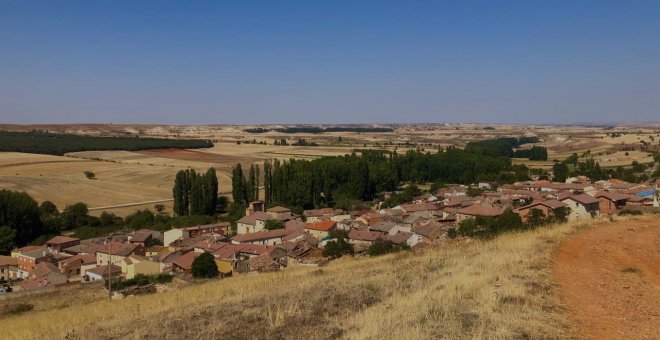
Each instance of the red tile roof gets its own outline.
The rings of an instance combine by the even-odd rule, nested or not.
[[[18,264],[18,258],[16,258],[9,256],[0,256],[0,266],[7,266],[5,265],[13,266],[17,266]]]
[[[59,245],[72,242],[79,241],[79,239],[78,238],[74,238],[63,236],[56,236],[46,242],[47,245]]]
[[[561,199],[561,201],[563,201],[567,199],[570,199],[581,204],[592,204],[597,203],[600,201],[599,200],[587,194],[581,194],[577,195],[571,195],[567,197]]]
[[[233,241],[240,242],[252,242],[256,241],[272,239],[277,238],[281,238],[295,231],[296,230],[286,229],[282,229],[270,230],[265,230],[257,232],[238,235],[232,238]]]
[[[493,217],[498,216],[502,214],[501,210],[491,206],[479,204],[475,204],[461,209],[456,212],[458,214],[473,216],[480,216]]]
[[[384,238],[384,234],[380,232],[369,231],[351,230],[348,234],[348,238],[352,240],[364,241],[368,241],[372,242],[378,239],[379,238]]]
[[[334,227],[335,227],[336,223],[335,221],[331,220],[325,220],[314,223],[308,223],[305,229],[309,229],[321,231],[328,231]]]
[[[567,206],[567,204],[557,200],[545,200],[543,201],[537,201],[530,204],[526,206],[520,208],[519,210],[529,209],[535,207],[533,206],[543,205],[551,209],[556,209]]]
[[[185,269],[191,268],[192,264],[197,257],[201,255],[201,253],[193,252],[195,251],[191,251],[181,256],[180,256],[173,261],[172,263],[176,265]]]
[[[258,211],[257,212],[253,212],[253,213],[238,220],[237,223],[239,223],[251,225],[256,225],[256,221],[259,220],[265,221],[271,218],[269,216],[266,212]]]

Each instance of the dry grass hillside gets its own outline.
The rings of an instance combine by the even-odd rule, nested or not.
[[[576,336],[566,312],[561,306],[550,268],[552,249],[562,240],[577,231],[591,226],[584,224],[563,224],[528,232],[505,235],[490,241],[462,241],[415,251],[372,258],[344,258],[321,268],[297,267],[275,273],[248,275],[177,288],[165,293],[108,302],[101,290],[82,289],[80,298],[70,291],[62,295],[55,291],[3,300],[7,304],[25,302],[34,304],[34,310],[17,316],[0,318],[2,335],[12,339],[41,338],[87,339],[92,338],[339,338],[364,339],[445,338],[571,338]]]

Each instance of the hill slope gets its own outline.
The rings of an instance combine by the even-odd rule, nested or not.
[[[74,296],[66,297],[66,305],[58,309],[51,299],[62,298],[50,293],[29,298],[35,305],[35,311],[0,320],[0,328],[6,336],[13,339],[43,337],[94,338],[104,337],[123,338],[159,337],[180,338],[338,338],[470,338],[474,337],[519,338],[574,337],[568,319],[560,304],[550,269],[551,250],[560,240],[585,226],[566,224],[518,234],[505,235],[487,242],[471,241],[374,258],[345,258],[321,268],[298,267],[275,273],[243,276],[186,287],[165,293],[116,301],[103,300],[102,293],[91,299],[89,291],[79,302]]]

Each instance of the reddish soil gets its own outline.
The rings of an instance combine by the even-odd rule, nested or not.
[[[563,303],[571,314],[579,334],[587,338],[598,339],[660,339],[660,219],[636,219],[622,222],[607,223],[577,234],[561,244],[554,255],[553,272],[560,285],[560,294]]]
[[[154,149],[152,150],[148,150],[138,151],[142,154],[154,157],[167,158],[180,160],[216,163],[233,167],[237,163],[248,163],[253,160],[248,157],[234,156],[217,154],[205,152],[186,149]]]

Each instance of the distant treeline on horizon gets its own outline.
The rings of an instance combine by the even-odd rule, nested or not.
[[[133,151],[153,149],[166,149],[171,148],[184,149],[208,148],[213,146],[212,142],[207,140],[179,139],[132,137],[107,137],[87,136],[68,134],[57,134],[37,130],[29,132],[0,131],[0,151],[60,155],[71,152],[88,151],[117,150]]]
[[[327,127],[323,128],[319,127],[289,127],[287,128],[277,128],[273,129],[263,128],[252,128],[244,129],[243,132],[254,133],[265,133],[271,131],[276,131],[282,133],[313,133],[336,132],[370,132],[374,133],[381,132],[393,132],[394,129],[387,127]]]

